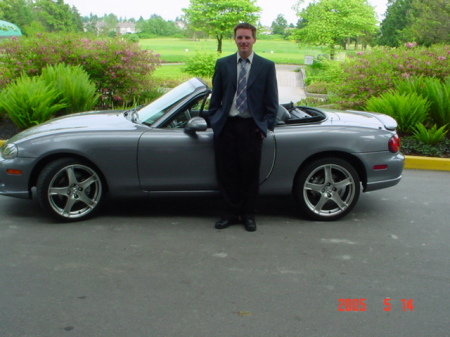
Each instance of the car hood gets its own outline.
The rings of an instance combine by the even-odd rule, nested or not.
[[[327,113],[329,117],[330,123],[337,124],[352,125],[356,125],[375,128],[377,129],[384,128],[391,131],[396,131],[397,123],[394,118],[384,114],[372,112],[367,112],[350,110],[344,111],[328,109],[322,109]]]
[[[124,131],[130,131],[142,128],[143,132],[148,127],[133,123],[124,116],[123,111],[116,110],[112,111],[95,111],[72,114],[67,116],[56,118],[36,126],[23,131],[11,138],[8,142],[15,142],[20,140],[34,138],[49,135],[53,136],[60,133],[77,132],[95,132],[112,130],[117,131],[123,130]]]

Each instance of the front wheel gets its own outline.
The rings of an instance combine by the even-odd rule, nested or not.
[[[333,157],[328,157],[313,161],[305,166],[298,175],[294,184],[294,195],[302,213],[307,217],[313,220],[324,221],[331,221],[341,218],[350,212],[357,202],[360,192],[360,182],[359,177],[355,169],[345,160]]]
[[[68,221],[74,221],[83,220],[92,214],[99,206],[103,197],[103,186],[101,178],[94,168],[75,159],[71,158],[64,158],[53,161],[44,168],[39,176],[37,184],[37,197],[39,202],[43,209],[59,220]]]

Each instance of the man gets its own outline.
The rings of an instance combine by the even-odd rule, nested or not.
[[[276,121],[276,115],[278,107],[278,94],[275,65],[273,62],[259,56],[253,52],[253,46],[256,41],[256,27],[247,23],[240,23],[234,29],[234,39],[237,46],[237,53],[220,59],[216,62],[215,71],[212,82],[213,89],[210,102],[210,122],[214,132],[214,142],[217,178],[226,206],[225,214],[215,225],[215,229],[223,229],[242,221],[246,230],[252,232],[256,230],[255,213],[256,203],[259,187],[259,175],[261,159],[262,143],[269,130],[273,131]]]

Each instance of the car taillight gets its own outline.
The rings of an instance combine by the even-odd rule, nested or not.
[[[400,151],[401,141],[400,143],[400,138],[397,134],[395,135],[389,139],[388,145],[390,152],[396,153]]]

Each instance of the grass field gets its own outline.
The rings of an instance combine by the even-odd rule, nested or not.
[[[188,58],[194,56],[197,52],[215,52],[217,49],[217,42],[215,39],[201,40],[196,41],[185,39],[163,38],[165,39],[146,39],[140,41],[140,45],[145,49],[151,50],[160,55],[163,62],[176,63],[183,62]],[[305,55],[316,56],[324,51],[319,47],[304,47],[300,48],[298,44],[292,41],[280,40],[266,40],[258,39],[255,45],[254,49],[256,53],[279,64],[303,64]],[[223,41],[222,54],[225,56],[233,53],[237,50],[233,40],[228,39]]]

